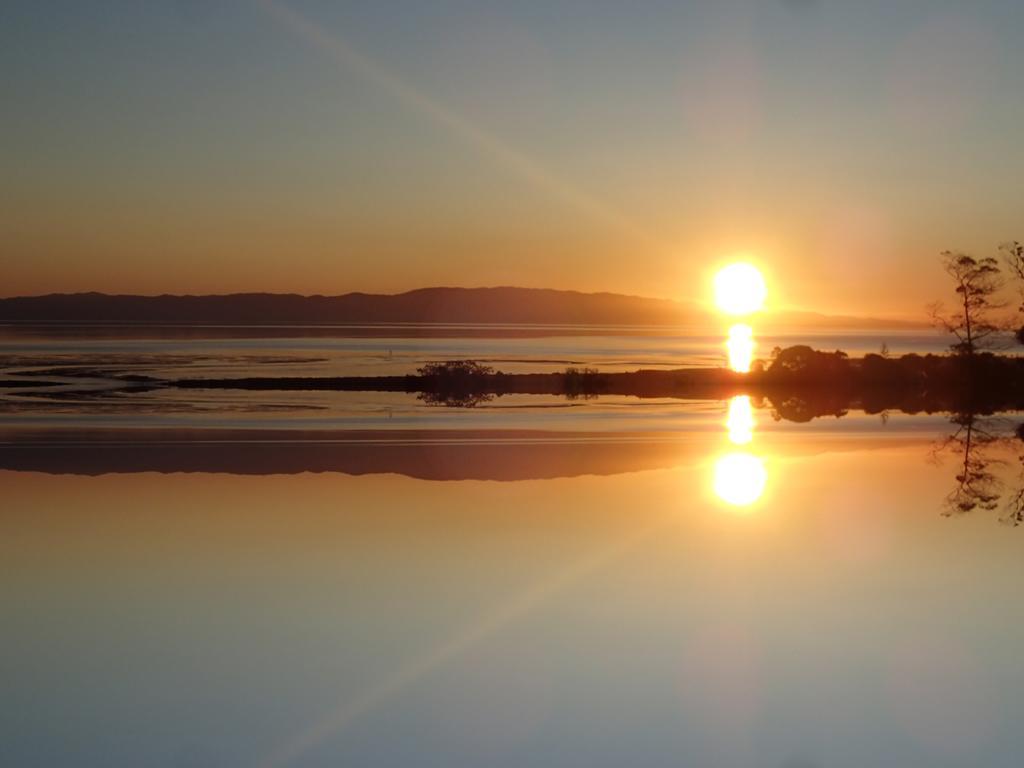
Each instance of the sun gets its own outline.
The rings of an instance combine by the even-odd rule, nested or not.
[[[714,489],[719,498],[733,507],[745,507],[754,504],[764,493],[768,477],[764,463],[760,458],[748,453],[737,452],[722,456],[716,463],[714,471]]]
[[[759,270],[749,263],[740,262],[729,265],[721,269],[714,278],[715,301],[720,310],[730,315],[749,315],[761,309],[767,294],[766,284]]]

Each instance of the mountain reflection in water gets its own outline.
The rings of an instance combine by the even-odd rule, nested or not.
[[[899,444],[919,445],[921,455],[949,473],[950,492],[941,504],[946,515],[999,510],[1002,521],[1015,525],[1024,521],[1024,449],[1013,417],[954,413],[936,434],[933,420],[901,416],[893,422],[886,412],[875,418],[871,428],[867,416],[842,412],[824,422],[789,402],[778,408],[739,394],[725,404],[724,431],[708,431],[701,426],[691,431],[594,431],[425,429],[351,430],[101,427],[88,429],[8,426],[0,429],[0,470],[89,475],[151,472],[256,475],[332,472],[354,475],[389,473],[427,480],[477,480],[518,481],[643,472],[687,465],[707,465],[707,485],[718,500],[732,507],[748,507],[760,501],[771,484],[785,491],[783,477],[772,478],[782,464],[823,451],[845,451]],[[758,413],[771,415],[756,438]],[[844,421],[857,426],[853,430],[838,428]],[[801,424],[786,426],[792,418]]]
[[[1011,428],[979,443],[982,417],[960,418],[945,435],[959,435],[938,464],[926,460],[939,437],[935,423],[895,416],[887,423],[854,415],[797,425],[775,421],[752,401],[752,442],[735,447],[723,422],[747,407],[717,403],[713,430],[668,434],[373,433],[342,435],[194,432],[4,433],[0,440],[5,614],[5,696],[18,716],[0,720],[0,763],[7,765],[260,765],[276,754],[296,757],[286,765],[594,765],[688,765],[757,768],[795,765],[1014,768],[1024,747],[1014,714],[1024,708],[1024,676],[1017,658],[1024,633],[1014,606],[1022,540],[993,522],[992,487],[975,486],[987,500],[949,520],[936,514],[960,471],[970,427],[969,483],[990,472],[1005,485],[998,509],[1009,499],[1020,450]],[[749,514],[725,514],[711,479],[722,452],[747,451],[764,459],[771,480]]]

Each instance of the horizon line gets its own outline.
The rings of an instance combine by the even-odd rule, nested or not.
[[[357,290],[330,294],[242,290],[223,293],[138,293],[108,292],[99,290],[77,291],[56,291],[45,293],[0,296],[0,301],[85,297],[159,299],[184,299],[195,298],[204,299],[264,296],[269,297],[290,297],[302,299],[337,299],[355,296],[363,296],[377,298],[390,298],[428,291],[521,291],[543,293],[556,293],[595,297],[603,296],[671,304],[712,314],[721,314],[708,302],[690,298],[669,298],[617,292],[608,290],[590,291],[575,289],[525,286],[517,285],[481,285],[477,286],[438,285],[418,287],[391,293]],[[762,316],[769,316],[790,313],[816,315],[832,318],[848,318],[862,320],[890,320],[902,322],[918,322],[923,325],[928,324],[923,311],[919,314],[889,313],[859,315],[853,309],[833,313],[814,308],[792,305],[766,306],[758,314]]]

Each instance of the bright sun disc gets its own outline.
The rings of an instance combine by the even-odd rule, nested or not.
[[[734,315],[745,315],[754,313],[761,309],[767,294],[765,281],[757,268],[747,263],[735,263],[721,269],[716,275],[714,280],[715,300],[717,305],[723,312]]]
[[[714,490],[718,497],[728,504],[737,507],[746,507],[757,501],[764,492],[767,481],[767,472],[762,460],[748,453],[730,453],[720,458],[715,465],[714,476]]]

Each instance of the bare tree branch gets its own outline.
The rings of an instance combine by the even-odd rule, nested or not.
[[[947,251],[941,254],[943,268],[953,281],[958,298],[959,310],[948,314],[941,303],[929,305],[929,314],[936,327],[954,336],[957,341],[950,346],[956,354],[973,355],[980,350],[994,346],[997,334],[1007,330],[1007,326],[993,318],[993,314],[1007,305],[995,298],[1004,285],[998,261],[990,257],[978,259],[959,252]],[[1020,265],[1024,271],[1024,260]]]

